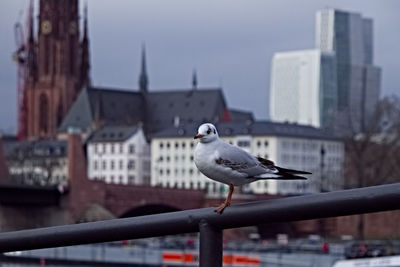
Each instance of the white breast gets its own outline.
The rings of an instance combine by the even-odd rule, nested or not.
[[[252,182],[252,179],[245,179],[246,175],[242,173],[233,170],[229,168],[218,165],[215,161],[219,156],[216,150],[213,150],[212,147],[208,147],[205,150],[205,146],[214,145],[211,143],[204,144],[200,143],[196,147],[194,154],[194,161],[199,171],[209,178],[225,184],[232,184],[237,186]]]

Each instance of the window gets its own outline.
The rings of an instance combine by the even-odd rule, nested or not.
[[[170,146],[170,144],[171,143],[167,142],[166,146],[169,150]]]
[[[250,146],[250,142],[246,140],[239,140],[238,142],[238,146],[243,147],[249,147]]]
[[[167,175],[170,175],[170,169],[167,169],[166,172]]]
[[[97,170],[98,168],[98,163],[95,159],[93,166],[94,166],[94,170]]]
[[[120,148],[119,151],[122,155],[123,151],[123,144],[120,144]]]
[[[132,144],[130,144],[129,147],[129,154],[134,154],[135,152],[135,146]]]
[[[190,145],[191,148],[195,147],[194,146],[194,142],[191,142]]]
[[[98,147],[96,143],[94,146],[94,153],[97,154],[98,152]]]
[[[178,148],[179,147],[179,143],[177,142],[175,142],[175,148]]]
[[[193,155],[190,156],[190,161],[193,161],[194,159]]]
[[[119,183],[122,183],[123,179],[123,176],[121,174],[119,177]]]
[[[40,101],[40,106],[39,115],[40,113],[39,120],[39,125],[40,133],[47,133],[48,129],[49,116],[48,111],[49,107],[47,97],[45,94],[42,94],[41,93],[39,103]]]
[[[119,163],[119,169],[123,169],[123,160],[120,160]]]
[[[163,142],[160,142],[159,144],[159,148],[162,149],[164,146]]]
[[[167,156],[166,159],[167,162],[170,162],[170,156]]]
[[[266,139],[264,142],[264,146],[267,147],[269,143],[268,142]]]
[[[103,143],[103,148],[102,152],[105,153],[106,151],[106,145],[107,144]]]
[[[163,174],[163,169],[160,169],[159,172],[160,176],[164,175]]]
[[[112,159],[110,162],[110,169],[113,170],[114,168],[114,162]]]
[[[261,141],[257,141],[257,147],[260,147],[261,145]]]
[[[193,169],[191,169],[193,168],[189,169],[189,174],[192,175],[193,175]]]
[[[134,184],[135,182],[135,176],[133,175],[129,175],[128,177],[129,181],[127,181],[131,184]]]
[[[160,162],[164,161],[163,160],[163,156],[160,156],[159,159]]]
[[[111,144],[110,149],[111,154],[115,153],[114,152],[114,144]]]
[[[106,168],[106,162],[107,161],[103,160],[102,165],[102,169],[105,170]]]
[[[130,170],[134,170],[135,168],[135,161],[133,160],[129,160],[128,163],[128,169]]]
[[[182,148],[185,148],[186,146],[186,145],[183,141],[182,143]]]

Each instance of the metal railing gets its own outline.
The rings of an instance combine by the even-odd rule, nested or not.
[[[233,228],[270,223],[282,222],[340,216],[382,211],[400,209],[400,183],[386,185],[292,197],[233,205],[225,209],[222,215],[215,213],[213,208],[205,208],[145,216],[52,227],[1,233],[0,238],[0,252],[6,252],[75,245],[162,236],[195,232],[200,232],[200,267],[222,266],[222,233],[223,229]]]

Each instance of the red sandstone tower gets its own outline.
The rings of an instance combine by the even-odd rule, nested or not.
[[[90,64],[89,59],[89,44],[87,28],[87,11],[85,7],[85,13],[82,38],[80,38],[78,7],[78,0],[40,0],[40,8],[37,41],[34,36],[33,23],[31,23],[27,44],[27,74],[25,83],[26,105],[26,135],[28,139],[49,138],[54,137],[61,122],[82,87],[88,86],[90,82],[89,75]]]

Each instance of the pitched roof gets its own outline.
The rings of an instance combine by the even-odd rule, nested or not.
[[[286,123],[281,123],[266,121],[258,121],[252,122],[246,121],[248,122],[223,122],[215,124],[216,127],[220,136],[252,135],[253,136],[275,136],[286,137],[303,138],[327,140],[340,140],[339,136],[335,136],[328,132],[311,126]],[[168,137],[193,137],[197,132],[199,125],[200,124],[193,123],[189,124],[185,124],[178,127],[169,127],[153,135],[153,138]]]
[[[173,90],[153,92],[149,92],[147,96],[147,109],[152,131],[156,131],[170,126],[174,124],[174,122],[178,117],[180,123],[203,122],[207,121],[218,122],[221,118],[226,107],[225,100],[221,89],[217,88],[212,89],[182,90]]]
[[[221,88],[202,89],[174,90],[150,92],[143,94],[136,91],[117,90],[91,87],[81,91],[77,99],[68,112],[60,127],[60,131],[66,132],[70,126],[84,130],[92,129],[97,122],[100,125],[135,125],[140,122],[144,123],[144,129],[147,129],[150,134],[170,126],[178,119],[182,123],[200,122],[211,121],[215,123],[221,120],[223,113],[226,108],[226,103]]]
[[[248,111],[239,110],[235,109],[229,109],[230,114],[232,121],[243,121],[241,122],[248,121],[254,121],[254,116],[252,112]]]
[[[96,121],[101,124],[126,125],[133,125],[143,120],[144,112],[144,102],[141,94],[137,92],[133,92],[124,90],[117,90],[91,87],[82,90],[74,103],[71,107],[63,121],[59,129],[62,131],[67,131],[69,127],[84,129],[91,128]]]
[[[90,138],[89,137],[88,142],[119,142],[127,140],[129,138],[136,133],[139,128],[140,127],[134,126],[117,126],[107,125],[109,126],[104,126],[94,132]]]

